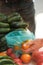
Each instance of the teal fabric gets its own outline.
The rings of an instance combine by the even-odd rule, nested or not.
[[[35,37],[32,32],[28,31],[30,30],[19,29],[14,31],[13,31],[9,33],[5,36],[6,42],[7,40],[7,45],[10,47],[14,47],[12,46],[16,45],[20,46],[22,42],[27,40],[31,40],[35,39]]]

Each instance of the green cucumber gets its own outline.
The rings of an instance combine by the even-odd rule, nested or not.
[[[4,35],[1,39],[1,41],[5,41],[5,37]]]
[[[10,14],[8,17],[8,19],[15,16],[18,16],[19,14],[15,12],[15,13]]]
[[[8,65],[6,64],[10,65],[10,64],[14,65],[14,64],[13,60],[9,59],[3,59],[1,60],[0,61],[0,65]]]
[[[7,23],[0,22],[0,28],[9,28],[9,24]]]
[[[6,35],[4,34],[0,34],[0,38],[1,38]]]
[[[7,44],[4,40],[3,42],[0,42],[0,52],[6,51],[8,48]]]
[[[4,33],[2,34],[9,32],[10,30],[10,28],[0,28],[0,33]]]
[[[7,50],[8,48],[8,47],[4,45],[5,46],[0,46],[0,52],[3,52]]]
[[[10,24],[11,28],[15,29],[13,28],[25,28],[29,25],[23,22],[13,22]]]
[[[0,13],[0,21],[2,21],[6,20],[7,16],[2,13]]]
[[[19,65],[15,63],[11,58],[12,57],[6,56],[0,56],[0,65]]]
[[[0,44],[0,52],[6,51],[8,48],[5,38],[4,36],[2,39],[1,37]]]
[[[3,59],[11,59],[11,57],[7,56],[0,56],[0,60]]]
[[[19,65],[17,64],[13,61],[11,57],[7,56],[0,56],[0,65]]]
[[[16,17],[9,18],[8,21],[10,23],[13,21],[20,21],[21,19],[21,17],[19,16],[14,16]]]

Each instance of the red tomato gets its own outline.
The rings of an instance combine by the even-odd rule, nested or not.
[[[43,62],[43,52],[35,51],[32,55],[32,59],[33,59],[38,62],[39,61]]]
[[[9,48],[6,53],[8,54],[6,55],[10,55],[12,52],[13,51],[12,48]]]
[[[38,62],[37,65],[43,65],[43,62]]]
[[[15,54],[11,53],[10,56],[12,59],[16,58]]]
[[[23,65],[21,60],[19,58],[15,58],[17,59],[14,59],[14,63],[15,62],[19,65]]]

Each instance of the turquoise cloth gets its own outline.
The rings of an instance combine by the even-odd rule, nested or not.
[[[27,40],[31,40],[35,39],[35,37],[32,32],[28,31],[30,30],[19,29],[14,31],[13,31],[9,33],[5,36],[6,42],[7,40],[7,45],[10,47],[14,47],[12,46],[16,45],[20,46],[22,42]]]

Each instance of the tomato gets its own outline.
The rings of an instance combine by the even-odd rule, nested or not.
[[[10,56],[12,59],[16,58],[16,55],[12,53],[11,52]]]
[[[38,62],[37,65],[43,65],[43,62]]]
[[[31,60],[31,56],[28,54],[22,54],[21,59],[23,63],[29,63]]]
[[[23,65],[22,61],[18,58],[15,58],[14,61],[15,62],[19,65]]]
[[[14,46],[14,50],[19,50],[21,48],[18,46]]]
[[[14,49],[10,48],[6,51],[7,55],[10,55],[12,52],[13,50]]]
[[[32,58],[36,61],[39,62],[43,62],[43,52],[36,51],[32,54]]]
[[[22,49],[27,50],[29,47],[29,42],[32,40],[28,40],[22,43]]]

